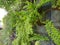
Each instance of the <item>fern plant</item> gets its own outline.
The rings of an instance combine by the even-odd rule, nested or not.
[[[42,16],[38,13],[38,11],[37,11],[37,7],[39,5],[41,6],[43,4],[49,1],[46,0],[46,2],[43,0],[43,1],[41,1],[42,3],[41,4],[38,4],[36,6],[35,1],[33,5],[31,2],[29,2],[28,1],[26,2],[28,4],[24,6],[23,8],[26,8],[26,10],[22,10],[19,13],[17,13],[18,17],[19,17],[16,23],[16,36],[17,38],[13,41],[13,45],[30,45],[30,41],[33,41],[29,39],[37,40],[38,38],[40,40],[42,39],[43,40],[43,39],[46,40],[47,39],[48,40],[48,38],[47,37],[43,38],[43,36],[41,37],[41,35],[38,35],[38,34],[37,35],[34,35],[33,28],[32,29],[33,25],[35,25],[37,20],[38,20],[38,18],[41,19]],[[32,35],[30,36],[30,35]],[[33,36],[31,37],[31,36]],[[34,37],[32,38],[32,37]],[[37,35],[38,35],[38,36]]]
[[[51,21],[50,21],[46,23],[45,28],[46,26],[46,32],[47,30],[48,34],[54,42],[56,45],[60,45],[60,31],[59,33],[58,29],[56,29]]]

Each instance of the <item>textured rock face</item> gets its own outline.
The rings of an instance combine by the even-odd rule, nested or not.
[[[48,12],[47,12],[45,17],[44,20],[48,20],[47,19],[52,21],[55,27],[59,29],[60,29],[60,11],[58,10],[52,10]],[[43,26],[38,26],[37,24],[36,28],[38,28],[34,31],[36,32],[43,35],[44,36],[46,36],[47,33],[45,27]],[[40,41],[41,44],[39,45],[56,45],[54,44],[53,44],[52,40],[48,41]]]
[[[40,45],[54,45],[52,42],[48,41],[40,41]]]
[[[56,28],[60,28],[60,11],[58,10],[51,10],[51,12],[48,12],[46,15],[46,21],[48,19],[52,21],[54,24]]]
[[[47,36],[49,38],[50,41],[40,41],[40,45],[53,45],[55,44],[51,41],[53,40],[50,40],[51,39],[47,34],[46,30],[44,26],[38,26],[38,24],[36,28],[38,28],[34,31],[37,33],[42,35],[43,36]]]
[[[60,11],[58,10],[52,10],[51,15],[51,19],[55,26],[58,28],[60,27]]]
[[[41,26],[37,25],[36,28],[35,32],[41,34],[46,34],[47,33],[44,26]]]

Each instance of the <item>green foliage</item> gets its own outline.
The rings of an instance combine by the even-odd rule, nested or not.
[[[59,6],[60,8],[60,0],[57,1],[57,6]]]
[[[43,36],[39,34],[37,34],[35,33],[33,28],[32,27],[37,24],[38,23],[36,23],[38,19],[41,20],[42,18],[43,17],[41,13],[40,15],[37,10],[37,9],[43,5],[44,4],[52,0],[42,0],[38,2],[40,3],[36,3],[37,0],[33,2],[35,3],[28,2],[27,0],[8,0],[10,1],[6,0],[7,1],[0,0],[1,3],[0,6],[4,5],[2,6],[5,7],[8,11],[9,12],[7,16],[5,16],[3,20],[4,24],[4,29],[2,29],[6,32],[5,33],[3,32],[5,36],[4,38],[3,36],[3,40],[5,41],[4,45],[10,45],[8,44],[10,40],[8,39],[11,37],[9,37],[12,33],[12,32],[16,31],[16,38],[12,41],[12,45],[30,45],[30,42],[34,40],[38,40],[37,41],[35,44],[35,45],[39,45],[39,41],[42,40],[49,40],[48,37]],[[46,26],[45,26],[47,30],[48,34],[54,42],[55,43],[58,45],[59,45],[60,41],[59,42],[60,36],[60,34],[57,30],[53,25],[51,22],[46,23]],[[55,7],[55,2],[53,0],[54,4],[53,4]],[[9,41],[4,40],[4,39],[8,38],[7,40]],[[59,5],[59,3],[56,4]],[[60,2],[59,0],[58,2]],[[6,2],[7,2],[7,3],[6,4]],[[27,5],[24,5],[25,4]],[[41,22],[42,22],[43,21],[41,21]],[[8,35],[5,35],[6,34]]]
[[[37,40],[44,41],[45,40],[49,40],[48,37],[43,36],[39,34],[34,34],[33,37],[30,38],[30,41]]]
[[[17,9],[18,6],[19,6],[19,4],[21,5],[20,3],[18,3],[19,1],[18,0],[15,1],[17,2],[16,4],[13,5],[13,4],[11,6],[14,6],[15,5],[16,7],[14,8],[13,7],[12,8],[10,7],[8,8],[9,9],[9,14],[7,16],[4,17],[3,22],[4,22],[4,29],[6,31],[6,34],[8,32],[10,34],[6,38],[9,37],[14,30],[16,30],[16,39],[12,42],[13,44],[12,45],[30,45],[30,41],[33,41],[33,40],[48,40],[48,38],[47,37],[43,38],[43,36],[37,34],[36,35],[34,34],[32,26],[33,27],[33,25],[35,25],[37,20],[38,20],[38,17],[40,20],[43,17],[38,13],[38,11],[37,11],[37,7],[39,4],[35,5],[35,3],[33,4],[31,2],[28,2],[28,1],[26,2],[27,5],[24,6],[23,9],[26,8],[26,10],[21,10],[21,11],[19,11],[19,12],[15,11],[16,9],[18,10],[19,8]],[[42,2],[41,4],[43,4]],[[32,38],[31,36],[33,36]],[[8,43],[7,41],[6,43]],[[5,44],[8,45],[8,44]],[[10,10],[10,9],[12,9]],[[32,35],[30,36],[30,35]],[[45,3],[45,2],[44,2]],[[18,3],[18,4],[17,3]],[[9,4],[8,4],[9,5]],[[18,6],[17,5],[18,5]],[[16,29],[15,28],[16,28]],[[6,36],[6,35],[5,35]]]
[[[11,7],[10,6],[14,4],[14,0],[0,0],[0,7],[2,8],[6,8],[7,10]]]
[[[9,45],[11,42],[9,35],[10,35],[9,32],[10,31],[4,30],[6,31],[2,30],[0,32],[0,45]]]
[[[24,8],[26,7],[26,10],[21,10],[19,13],[16,14],[18,15],[19,18],[18,19],[16,23],[16,36],[17,38],[14,40],[13,45],[30,45],[30,41],[33,41],[29,39],[37,40],[38,39],[40,40],[43,39],[44,40],[44,38],[41,37],[36,35],[36,36],[34,36],[33,28],[32,28],[34,24],[36,24],[36,20],[38,20],[38,18],[40,18],[42,16],[37,12],[37,9],[35,3],[33,4],[31,2],[26,2],[28,4]],[[32,35],[33,37],[29,36]],[[18,14],[19,14],[19,15]],[[47,39],[47,38],[46,39]]]
[[[60,45],[60,34],[58,30],[59,29],[56,29],[51,21],[49,22],[47,22],[46,25],[46,29],[48,33],[48,34],[55,43],[56,45]]]
[[[52,0],[52,7],[54,8],[58,7],[56,8],[60,8],[60,0]]]

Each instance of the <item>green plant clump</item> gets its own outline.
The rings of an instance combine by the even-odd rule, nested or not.
[[[30,2],[28,0],[13,0],[13,1],[8,1],[8,0],[4,1],[2,0],[0,1],[1,3],[0,6],[5,7],[7,9],[9,13],[8,13],[8,15],[7,15],[3,18],[3,22],[4,22],[4,31],[5,31],[5,33],[10,34],[7,36],[5,36],[10,38],[10,37],[13,34],[13,32],[16,32],[14,33],[15,34],[14,40],[12,40],[12,45],[31,45],[31,41],[36,41],[35,45],[39,45],[39,42],[40,40],[49,40],[48,37],[45,37],[46,36],[41,35],[34,32],[34,29],[33,28],[34,25],[38,24],[36,23],[38,21],[38,18],[41,22],[43,22],[42,19],[43,18],[43,14],[40,14],[37,10],[38,10],[38,8],[45,4],[46,3],[51,1],[52,2],[51,0],[40,0],[39,3],[36,2],[37,0],[36,1],[34,0],[34,2],[32,3],[32,2]],[[57,29],[55,28],[51,22],[48,22],[48,23],[47,22],[45,26],[46,27],[46,30],[48,34],[54,42],[57,45],[59,45],[60,41],[59,41],[60,40],[60,34]],[[53,0],[54,4],[52,6],[55,6],[55,2]],[[10,44],[8,44],[8,41],[7,44],[4,44],[4,45],[10,45]],[[57,3],[58,6],[60,3]],[[7,4],[6,2],[8,2]],[[3,3],[4,3],[4,6]],[[43,12],[45,12],[43,11]],[[58,1],[59,2],[59,1]],[[12,2],[13,2],[13,3]],[[12,4],[11,3],[12,3]],[[3,5],[3,6],[2,5]]]
[[[13,45],[30,45],[30,41],[33,41],[29,39],[32,39],[32,37],[34,37],[33,40],[36,40],[39,39],[40,40],[42,39],[43,40],[45,38],[46,39],[48,40],[48,38],[47,37],[45,37],[44,38],[43,37],[41,38],[41,36],[39,35],[38,34],[36,35],[35,35],[32,27],[33,27],[33,25],[35,25],[36,24],[36,22],[38,20],[38,18],[41,19],[43,17],[38,13],[38,11],[37,11],[37,6],[38,6],[38,4],[36,6],[35,1],[33,5],[31,2],[29,2],[28,1],[26,2],[28,4],[24,6],[23,8],[26,8],[26,10],[22,10],[20,12],[16,14],[18,15],[19,18],[18,19],[16,23],[16,36],[17,38],[13,41]],[[47,0],[45,2],[41,1],[40,5],[41,5],[47,2],[49,2]],[[32,35],[30,36],[30,35]],[[38,35],[38,36],[37,35]],[[32,37],[31,36],[32,36]]]
[[[47,23],[46,23],[45,27],[46,25],[46,29],[48,33],[48,34],[54,42],[56,45],[60,45],[60,31],[59,33],[58,29],[56,29],[51,21]]]

